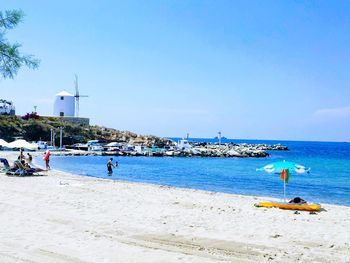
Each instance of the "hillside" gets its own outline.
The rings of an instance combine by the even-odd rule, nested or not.
[[[69,145],[90,140],[102,140],[107,142],[114,141],[125,142],[137,144],[151,145],[155,144],[160,146],[171,143],[170,140],[150,135],[139,135],[135,133],[127,131],[120,131],[115,129],[98,126],[88,126],[73,124],[62,120],[62,119],[54,117],[41,117],[36,115],[30,116],[27,115],[26,118],[15,116],[0,116],[0,138],[9,141],[14,140],[14,137],[21,137],[28,141],[36,141],[41,140],[46,141],[50,141],[50,130],[53,129],[56,134],[55,142],[57,146],[59,142],[59,127],[64,127],[63,142],[64,145]]]

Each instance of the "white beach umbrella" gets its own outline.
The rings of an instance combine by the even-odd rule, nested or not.
[[[4,140],[2,139],[0,139],[0,147],[8,147],[8,143]]]
[[[10,148],[22,148],[30,150],[37,150],[37,147],[30,143],[22,139],[18,140],[17,140],[10,143],[8,143],[7,147]]]

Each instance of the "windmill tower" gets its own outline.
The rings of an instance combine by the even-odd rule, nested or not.
[[[56,93],[56,98],[54,104],[54,116],[67,117],[74,117],[75,115],[75,100],[74,95],[67,92],[67,91],[63,91],[57,94]]]
[[[75,73],[75,96],[74,94],[75,100],[75,109],[76,117],[79,117],[79,102],[81,97],[89,97],[86,95],[80,95],[78,85],[78,77]]]

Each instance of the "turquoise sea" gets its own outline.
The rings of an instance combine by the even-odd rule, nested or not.
[[[113,176],[108,176],[105,165],[110,157],[52,157],[51,162],[52,168],[78,174],[84,176],[90,176],[109,179],[148,183],[229,193],[283,198],[283,181],[279,180],[279,175],[257,172],[256,169],[272,162],[283,160],[293,161],[311,168],[311,174],[292,175],[287,186],[287,198],[299,196],[308,201],[346,205],[350,207],[350,143],[320,142],[274,141],[231,140],[236,143],[264,143],[273,144],[280,143],[289,147],[290,151],[272,151],[270,157],[258,159],[252,158],[205,158],[197,157],[193,158],[179,157],[113,157],[119,164],[118,168],[114,169]],[[209,139],[196,139],[196,141],[213,141]],[[38,158],[37,162],[43,162]],[[230,139],[223,142],[230,142]]]

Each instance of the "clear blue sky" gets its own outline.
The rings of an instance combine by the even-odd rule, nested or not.
[[[91,1],[29,1],[1,0],[1,10],[21,8],[26,15],[23,23],[9,32],[8,38],[23,44],[22,52],[34,54],[41,59],[40,67],[37,71],[21,70],[15,80],[0,80],[1,97],[14,101],[19,115],[31,111],[36,104],[40,115],[52,115],[54,95],[62,90],[74,91],[74,73],[79,75],[80,92],[90,96],[81,102],[81,115],[91,118],[92,123],[139,133],[183,137],[188,131],[191,137],[214,137],[219,130],[228,138],[306,140],[339,141],[350,141],[350,1],[165,1]]]

